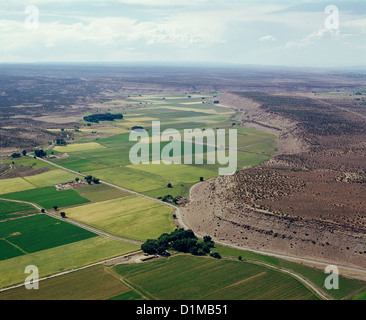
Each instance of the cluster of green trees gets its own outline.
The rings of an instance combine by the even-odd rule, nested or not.
[[[108,113],[104,114],[95,114],[87,116],[84,117],[84,120],[88,122],[99,123],[99,121],[113,121],[117,119],[123,119],[123,115],[121,114],[115,114]]]
[[[130,129],[135,130],[144,130],[144,127],[140,126],[134,126]]]
[[[41,158],[42,158],[48,154],[43,150],[41,149],[37,150],[35,150],[34,153],[36,157]]]
[[[86,176],[85,179],[88,184],[91,184],[93,182],[94,184],[98,184],[100,183],[100,179],[97,178],[90,175],[88,176]],[[76,181],[78,181],[77,179]]]
[[[24,156],[26,156],[27,152],[28,151],[24,150],[20,153],[13,153],[11,156],[11,158],[19,158],[23,155]]]
[[[59,138],[55,140],[56,145],[61,146],[65,146],[67,144],[65,140],[63,138]]]
[[[185,230],[181,228],[176,230],[169,234],[165,233],[160,236],[157,240],[153,239],[149,239],[140,247],[144,252],[150,254],[169,255],[167,250],[172,249],[180,252],[189,253],[193,255],[205,255],[209,254],[217,259],[222,257],[217,253],[211,253],[211,249],[216,245],[210,236],[204,236],[203,241],[199,241],[192,230]]]
[[[12,156],[10,157],[15,159],[16,158],[20,158],[21,156],[21,154],[19,153],[14,153],[11,155]]]
[[[174,197],[171,195],[166,195],[162,197],[158,197],[158,199],[163,201],[164,202],[178,204],[179,200],[183,197],[179,196]]]

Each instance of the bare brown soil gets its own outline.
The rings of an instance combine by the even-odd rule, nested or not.
[[[7,179],[11,178],[22,177],[31,176],[46,172],[50,170],[51,169],[46,167],[40,168],[34,168],[31,166],[17,166],[10,170],[8,165],[8,171],[7,171],[3,174],[0,173],[0,179]]]
[[[244,110],[245,114],[243,125],[278,134],[279,151],[273,159],[261,165],[241,171],[232,176],[220,177],[206,181],[191,188],[191,202],[181,210],[185,220],[194,230],[212,235],[215,239],[254,249],[346,266],[366,267],[366,145],[365,120],[353,112],[347,112],[352,105],[338,100],[333,104],[323,100],[297,97],[294,101],[290,97],[278,100],[278,94],[273,96],[258,94],[258,102],[253,101],[257,94],[227,94],[221,100],[225,103]]]

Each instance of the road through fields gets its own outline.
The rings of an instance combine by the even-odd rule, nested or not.
[[[170,207],[176,211],[179,225],[185,229],[190,229],[183,220],[181,214],[179,207],[173,205],[145,195],[139,193],[104,181],[100,181],[100,183],[105,184],[109,186],[129,193],[135,195],[166,205]],[[292,276],[298,280],[311,290],[318,296],[322,299],[329,300],[330,298],[320,289],[312,283],[298,274],[290,270],[285,269],[276,267],[269,264],[263,263],[261,262],[259,263],[275,269],[279,271],[283,272]],[[225,243],[224,242],[216,241],[217,244],[245,251],[248,251],[256,253],[270,256],[283,259],[292,260],[296,259],[292,257],[254,250],[247,248],[240,247]],[[47,160],[38,157],[39,160],[54,166],[61,169],[80,176],[86,177],[86,175],[80,173],[53,163]],[[309,263],[318,264],[318,262],[305,259],[296,258],[298,261],[305,261]],[[198,234],[195,232],[196,236],[202,239],[203,235]]]

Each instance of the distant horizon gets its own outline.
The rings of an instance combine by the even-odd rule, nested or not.
[[[0,62],[0,66],[4,65],[11,66],[9,65],[20,66],[66,66],[88,66],[92,67],[103,66],[117,66],[124,67],[129,65],[132,66],[141,66],[164,67],[193,67],[216,68],[221,68],[230,66],[234,68],[259,68],[282,69],[320,70],[328,70],[332,69],[337,70],[345,70],[356,69],[361,71],[366,68],[366,63],[362,65],[316,66],[280,65],[252,64],[247,64],[224,62],[212,62],[190,61],[112,61],[114,62],[106,61],[92,61],[88,62],[74,61],[49,61],[47,62]]]
[[[0,5],[0,63],[130,63],[177,64],[188,63],[307,68],[342,68],[364,66],[366,62],[366,0],[335,0],[331,2],[324,0],[259,0],[254,2],[249,0],[110,0],[103,1],[94,0],[12,0]]]

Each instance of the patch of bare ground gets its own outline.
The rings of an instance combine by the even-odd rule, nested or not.
[[[34,168],[31,166],[17,166],[1,174],[0,172],[0,179],[6,179],[20,177],[32,176],[49,171],[51,169],[46,167],[40,168]]]
[[[68,183],[60,184],[56,185],[56,190],[59,191],[66,190],[83,187],[88,185],[88,183],[83,180],[77,180],[79,181],[74,180],[74,181]]]
[[[232,93],[224,93],[220,98],[220,103],[233,107],[244,112],[240,126],[256,129],[265,132],[274,134],[278,136],[278,153],[283,154],[294,154],[307,151],[309,147],[306,141],[300,137],[302,136],[301,129],[297,126],[297,122],[293,120],[280,115],[273,114],[261,109],[260,104],[252,99]]]
[[[366,147],[364,143],[366,136],[364,119],[347,110],[347,102],[343,108],[338,100],[335,106],[327,102],[307,97],[256,93],[226,94],[221,102],[245,111],[243,125],[264,131],[278,134],[279,151],[274,158],[261,165],[243,170],[232,176],[219,177],[204,182],[192,187],[190,203],[181,209],[184,220],[191,228],[202,234],[210,234],[216,239],[247,248],[338,265],[366,268]],[[356,277],[364,277],[360,274],[351,274]]]

